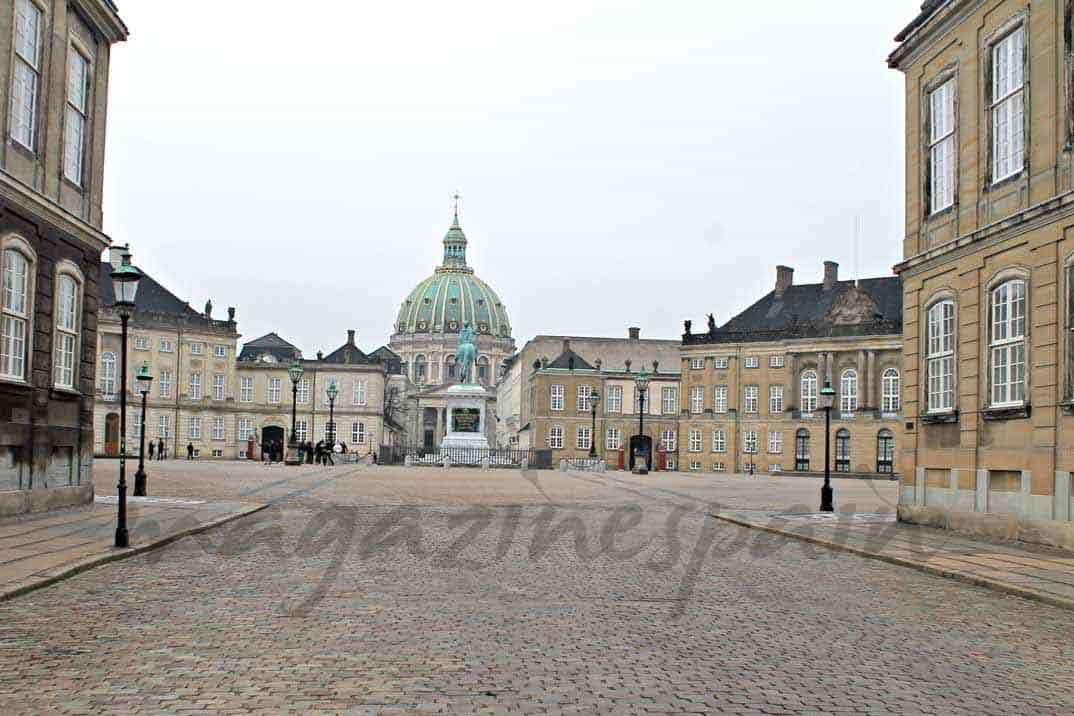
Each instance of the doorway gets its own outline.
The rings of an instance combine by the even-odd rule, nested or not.
[[[808,472],[810,469],[810,432],[804,428],[797,431],[795,442],[795,471],[800,472]]]
[[[269,447],[279,443],[279,449],[281,453],[286,449],[285,442],[285,432],[283,428],[278,426],[266,426],[262,429],[261,452],[261,457],[263,461],[266,456],[266,452]]]

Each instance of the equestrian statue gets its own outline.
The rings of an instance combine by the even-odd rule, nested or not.
[[[456,361],[459,368],[459,379],[461,384],[474,384],[474,369],[476,361],[476,348],[475,343],[476,333],[471,327],[469,322],[465,322],[459,333],[459,340],[456,355]]]

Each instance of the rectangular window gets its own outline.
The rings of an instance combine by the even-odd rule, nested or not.
[[[691,429],[688,434],[688,451],[692,453],[701,452],[702,438],[701,430],[697,429]]]
[[[211,452],[211,456],[214,458],[222,458],[223,456],[223,450],[221,449],[213,449]]]
[[[309,429],[308,420],[301,419],[296,421],[295,426],[295,430],[296,440],[300,442],[306,442],[309,438],[310,433]]]
[[[701,470],[701,463],[698,461],[691,461],[689,464],[689,471],[693,472],[697,472]]]
[[[717,429],[713,431],[712,438],[712,451],[716,453],[724,453],[726,450],[726,432],[722,429]]]
[[[136,336],[134,342],[134,346],[136,350],[149,350],[150,345],[149,338],[145,336]]]
[[[64,174],[67,179],[78,186],[82,186],[83,169],[88,111],[88,96],[89,64],[85,57],[72,47],[68,53],[68,75],[67,98],[64,133]]]
[[[252,423],[249,418],[239,418],[238,423],[238,427],[237,438],[238,442],[243,443],[247,441],[253,432]]]
[[[729,364],[729,360],[727,356],[714,357],[714,369],[727,369]]]
[[[755,369],[759,367],[759,360],[757,356],[747,356],[745,360],[744,367],[748,369]]]
[[[696,357],[690,359],[690,370],[704,370],[704,357]]]
[[[937,303],[929,309],[927,324],[927,376],[928,412],[941,412],[954,410],[954,375],[955,359],[954,328],[954,301],[945,300]]]
[[[36,124],[38,89],[40,70],[40,50],[42,13],[31,0],[15,0],[15,42],[13,84],[10,99],[10,129],[12,138],[27,149],[33,150],[36,136]]]
[[[165,353],[173,353],[173,345],[170,340],[165,338],[161,338],[159,342],[159,348],[160,352]]]
[[[701,414],[704,410],[704,386],[692,386],[690,396],[691,412],[695,414]]]
[[[194,372],[190,374],[189,385],[189,399],[194,400],[199,400],[201,397],[201,374],[198,372]]]
[[[170,416],[166,414],[161,414],[158,419],[158,428],[157,437],[160,438],[167,439],[171,437],[171,431]]]
[[[744,409],[745,413],[758,413],[759,391],[758,386],[746,386],[744,390]]]
[[[363,380],[355,380],[353,384],[352,395],[352,401],[354,405],[363,406],[367,405],[367,381]]]
[[[281,395],[281,379],[277,377],[269,379],[267,399],[269,403],[280,403]]]
[[[78,339],[79,285],[70,275],[61,274],[58,278],[56,285],[55,313],[56,342],[54,382],[58,388],[75,389],[76,360]]]
[[[609,386],[607,391],[606,410],[607,413],[613,413],[617,414],[622,412],[622,386]]]
[[[2,328],[0,328],[0,375],[24,381],[26,373],[27,336],[31,302],[31,264],[23,254],[13,249],[6,249],[3,254],[3,296],[1,313],[2,319]]]
[[[783,412],[784,385],[772,385],[769,389],[769,397],[770,403],[769,410],[771,414],[777,414]]]
[[[201,420],[200,416],[190,416],[188,420],[188,436],[190,440],[201,440]]]
[[[769,473],[778,473],[782,472],[782,468],[780,464],[769,464],[768,469]]]
[[[728,409],[728,387],[725,385],[717,385],[714,389],[714,413],[721,414],[726,413]]]
[[[589,412],[591,409],[591,398],[592,390],[590,386],[586,385],[578,385],[576,391],[576,410],[582,412]]]
[[[785,359],[783,355],[770,355],[769,366],[771,368],[783,368]]]
[[[757,454],[757,433],[754,431],[746,431],[743,435],[744,440],[743,443],[743,451],[747,454]]]
[[[667,415],[676,415],[679,411],[678,391],[676,387],[664,387],[662,390],[662,414]]]
[[[713,463],[713,472],[725,472],[725,466],[722,462]]]
[[[670,429],[664,429],[661,434],[661,441],[666,451],[673,452],[677,450],[677,434],[676,430],[668,428]]]
[[[778,454],[782,452],[782,433],[777,431],[770,431],[768,434],[768,452],[771,454]]]
[[[253,377],[242,377],[240,381],[240,402],[248,403],[253,401],[252,395],[253,383]]]
[[[365,424],[361,422],[352,422],[351,438],[353,443],[358,444],[364,444],[366,440]]]
[[[576,433],[576,448],[580,450],[589,450],[591,443],[591,428],[588,426],[578,426]]]
[[[845,370],[841,377],[840,402],[840,407],[841,413],[845,416],[852,416],[854,412],[858,409],[858,379],[856,370]]]
[[[675,458],[671,456],[666,456],[666,469],[669,471],[676,471],[676,462]]]
[[[225,375],[214,374],[213,379],[213,396],[214,400],[221,401],[225,399]]]
[[[929,167],[930,195],[930,208],[932,213],[942,211],[954,203],[955,157],[955,109],[954,104],[955,80],[951,79],[933,91],[929,97],[930,135],[930,163]]]
[[[564,444],[563,435],[563,427],[558,425],[554,425],[550,428],[548,440],[549,447],[553,449],[562,449]]]
[[[1020,405],[1024,400],[1026,354],[1025,356],[1026,302],[1025,282],[1021,280],[1008,281],[993,289],[991,312],[992,406]]]
[[[190,351],[191,355],[199,356],[203,354],[203,344],[198,342],[190,343]]]
[[[214,348],[214,354],[216,358],[221,359],[227,359],[227,347],[223,345],[216,345]]]
[[[611,450],[619,450],[621,446],[621,431],[617,428],[609,428],[606,432],[606,449]]]
[[[171,393],[172,375],[171,371],[163,368],[160,372],[159,381],[159,396],[162,398],[169,398]]]
[[[1024,167],[1024,58],[1025,38],[1024,27],[1020,26],[993,46],[992,53],[992,153],[993,157],[992,180],[997,182],[1019,173]]]
[[[552,385],[550,389],[550,409],[553,411],[563,411],[564,405],[565,389],[563,385]]]
[[[311,390],[311,380],[307,378],[303,378],[299,380],[297,387],[297,402],[301,404],[307,404],[310,402]]]

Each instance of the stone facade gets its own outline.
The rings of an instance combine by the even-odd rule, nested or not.
[[[0,76],[8,79],[6,100],[0,104],[4,140],[0,145],[0,248],[4,268],[0,281],[12,281],[3,291],[0,361],[0,516],[92,501],[93,414],[98,312],[98,257],[110,240],[101,232],[104,149],[111,44],[127,39],[127,30],[110,1],[80,0],[39,5],[28,0],[7,0],[0,4]]]
[[[1005,1],[935,0],[900,34],[888,64],[905,75],[907,171],[904,259],[896,268],[905,290],[904,389],[906,427],[900,443],[900,517],[910,520],[1074,547],[1070,477],[1074,464],[1074,322],[1074,157],[1074,50],[1071,0]]]

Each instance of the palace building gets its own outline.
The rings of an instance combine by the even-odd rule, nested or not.
[[[906,117],[906,221],[902,260],[896,268],[904,290],[904,379],[905,427],[900,436],[900,518],[908,521],[1073,547],[1071,472],[1074,468],[1074,190],[1074,42],[1071,0],[928,0],[917,17],[899,33],[888,65],[904,74]]]

